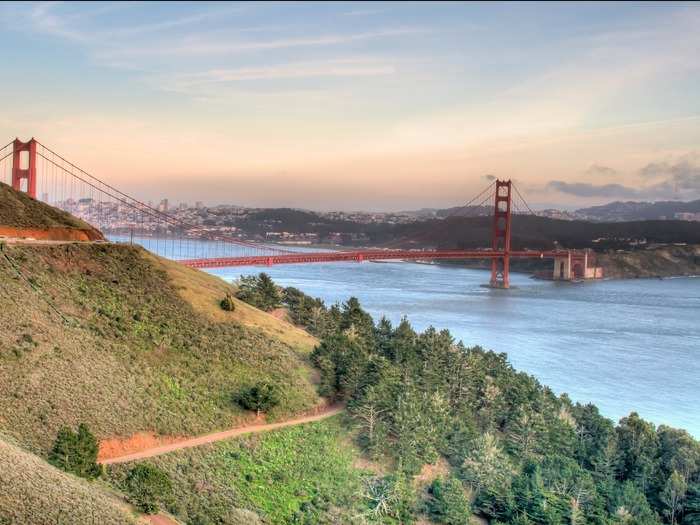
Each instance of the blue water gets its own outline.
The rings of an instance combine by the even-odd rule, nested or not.
[[[490,279],[487,271],[442,266],[395,262],[391,263],[339,263],[277,266],[268,268],[249,267],[209,270],[213,274],[228,280],[266,270],[281,286],[294,286],[331,304],[355,295],[376,320],[383,315],[396,324],[405,315],[416,329],[422,330],[430,326],[449,329],[455,338],[465,343],[507,353],[516,368],[531,374],[558,393],[567,392],[574,401],[594,402],[603,414],[616,420],[634,411],[654,423],[683,428],[700,438],[700,278],[692,278],[603,281],[574,284],[537,281],[525,275],[512,274],[512,290],[492,290],[481,286]]]

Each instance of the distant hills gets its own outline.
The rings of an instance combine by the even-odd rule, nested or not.
[[[603,205],[579,209],[573,213],[576,219],[606,222],[632,221],[645,220],[670,220],[674,219],[687,220],[700,220],[700,199],[691,202],[673,201],[641,202],[627,201],[616,201]]]
[[[653,220],[700,220],[700,199],[691,202],[673,201],[641,202],[629,201],[616,201],[603,205],[583,208],[572,211],[553,209],[542,210],[536,213],[544,217],[567,220],[579,220],[597,222],[619,222]],[[433,208],[424,208],[417,210],[399,212],[405,215],[413,217],[419,220],[456,216],[469,217],[488,215],[492,213],[492,206],[469,207]]]
[[[412,210],[397,212],[399,214],[413,217],[420,220],[424,219],[452,217],[453,216],[472,217],[488,215],[492,214],[492,206],[460,206],[456,207],[452,207],[442,209],[438,208],[423,208],[416,210]]]

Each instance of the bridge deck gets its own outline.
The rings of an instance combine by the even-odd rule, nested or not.
[[[320,263],[331,262],[357,262],[377,260],[438,260],[491,259],[504,257],[505,253],[501,251],[485,250],[365,250],[361,251],[304,252],[265,256],[254,256],[186,259],[179,262],[187,266],[195,268],[211,268],[241,266]],[[569,251],[565,250],[536,251],[529,250],[508,252],[511,258],[551,258],[568,255]]]

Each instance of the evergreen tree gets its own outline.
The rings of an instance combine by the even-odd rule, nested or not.
[[[60,429],[48,458],[49,462],[56,467],[84,478],[91,479],[99,477],[101,473],[101,467],[97,464],[98,446],[97,440],[86,425],[81,423],[75,433],[67,427]]]
[[[260,297],[261,305],[261,309],[268,311],[278,308],[281,304],[282,298],[278,288],[269,275],[263,272],[259,274],[257,284],[258,296]]]
[[[169,499],[172,495],[172,484],[168,474],[153,465],[147,464],[138,464],[129,471],[125,479],[124,485],[126,491],[129,495],[131,500],[139,509],[148,514],[154,514],[159,511],[161,503]]]
[[[429,515],[434,522],[449,525],[469,525],[471,518],[471,506],[469,501],[465,494],[461,481],[453,477],[450,477],[444,480],[439,478],[433,481],[429,489],[429,493],[431,497],[428,501],[426,506]]]
[[[689,485],[687,492],[683,518],[682,523],[684,525],[700,525],[700,481]]]
[[[255,411],[257,416],[262,412],[268,411],[279,403],[279,393],[275,386],[268,383],[259,383],[251,387],[245,389],[239,393],[237,399],[240,405],[246,409]]]
[[[658,450],[658,440],[654,426],[640,418],[636,412],[632,412],[628,417],[622,418],[616,430],[618,442],[619,460],[619,472],[622,480],[632,480],[638,483],[644,493],[648,489],[657,462]]]
[[[661,498],[666,507],[665,514],[669,519],[671,525],[676,525],[678,516],[682,513],[687,490],[687,483],[681,474],[675,470],[669,477],[662,493]]]
[[[625,481],[617,490],[610,511],[624,523],[631,525],[658,525],[660,521],[651,508],[644,494],[634,482],[630,481]]]

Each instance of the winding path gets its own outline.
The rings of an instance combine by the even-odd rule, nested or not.
[[[291,419],[275,423],[247,425],[219,432],[204,435],[150,448],[137,452],[102,460],[101,463],[107,465],[112,464],[125,463],[157,456],[182,449],[195,447],[248,434],[259,433],[322,420],[338,414],[344,410],[344,405],[333,405],[324,408],[315,414]]]

